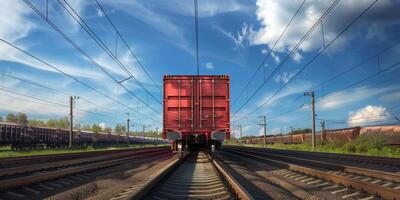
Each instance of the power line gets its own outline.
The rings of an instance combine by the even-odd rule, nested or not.
[[[195,19],[195,34],[196,50],[196,57],[197,73],[198,77],[199,75],[199,44],[198,40],[199,42],[198,35],[199,31],[198,30],[198,4],[197,0],[194,0]]]
[[[138,96],[131,91],[125,86],[123,85],[116,79],[91,57],[81,48],[73,41],[62,31],[53,23],[49,20],[31,3],[27,0],[23,1],[36,12],[44,21],[48,24],[58,33],[76,49],[91,62],[98,68],[110,77],[113,81],[117,83],[129,93],[148,107],[152,110],[157,113],[159,113],[160,112],[156,110],[151,106],[138,97]]]
[[[120,32],[116,27],[108,15],[103,8],[103,6],[98,2],[100,1],[96,0],[96,2],[98,6],[106,18],[112,26],[121,40],[125,45],[128,49],[132,56],[134,57],[141,68],[153,83],[155,86],[159,88],[159,89],[161,93],[162,89],[160,85],[156,83],[152,77],[148,72],[145,67],[140,60],[136,55],[132,48],[129,46],[125,39]]]
[[[381,71],[375,73],[361,80],[347,86],[339,91],[334,91],[323,96],[321,96],[315,101],[317,102],[324,98],[325,98],[328,96],[334,95],[334,94],[344,90],[348,89],[368,80],[382,73],[390,70],[399,65],[400,65],[400,62],[398,62],[388,67]],[[290,113],[297,111],[304,107],[305,103],[303,103],[303,104],[295,109],[280,113],[268,118],[270,120],[277,117]],[[394,78],[384,82],[387,82],[392,81],[399,78],[397,77]],[[381,81],[380,83],[382,83]]]
[[[375,58],[380,58],[382,54],[386,53],[388,51],[396,46],[400,44],[400,40],[399,40],[385,48],[380,50],[380,51],[372,56],[371,56],[352,66],[348,69],[332,77],[327,80],[322,82],[315,86],[310,89],[312,90],[316,90],[326,84],[348,73],[356,69],[366,63],[374,59]],[[298,109],[292,110],[288,112],[284,112],[286,113],[289,113],[297,110],[304,106],[304,102]],[[305,96],[302,95],[304,94],[301,94],[294,100],[296,101]],[[273,112],[269,113],[263,114],[268,116]],[[280,116],[279,114],[276,116]],[[365,79],[368,80],[369,78]],[[325,96],[328,95],[327,93]]]
[[[239,108],[233,115],[234,116],[245,106],[249,103],[249,102],[262,88],[273,76],[286,62],[297,50],[300,46],[308,37],[321,21],[323,19],[328,15],[333,8],[337,5],[340,0],[335,0],[321,16],[306,33],[298,42],[288,54],[280,61],[278,65],[266,80],[265,78],[263,82],[255,91]]]
[[[14,76],[14,75],[9,74],[6,76],[8,76],[16,80],[30,84],[35,85],[35,86],[59,92],[68,96],[75,96],[77,95],[63,90],[57,89],[43,85],[34,81],[25,79],[23,78]],[[102,106],[91,101],[86,98],[79,95],[80,99],[81,99],[90,104],[96,107],[97,108],[101,108],[101,109],[109,112],[113,112],[112,110],[105,108]]]
[[[246,84],[244,88],[241,91],[235,100],[234,99],[233,105],[235,105],[238,100],[244,92],[244,91],[254,79],[258,73],[258,72],[264,65],[267,59],[271,54],[281,39],[283,35],[284,35],[288,28],[291,24],[294,19],[298,14],[303,6],[305,2],[305,0],[303,0],[301,4],[296,11],[292,17],[289,22],[281,33],[277,40],[275,42],[273,46],[268,53],[263,59],[262,61],[250,79]]]
[[[252,113],[256,112],[257,111],[270,101],[273,98],[283,89],[289,84],[303,71],[312,63],[332,44],[345,32],[361,18],[377,1],[378,0],[376,0],[371,4],[362,12],[349,24],[332,40],[322,49],[308,62],[293,76],[290,78],[288,82],[287,82],[281,87],[269,98],[262,104],[255,109]]]
[[[48,99],[50,98],[44,98],[35,96],[28,94],[23,93],[15,91],[5,88],[0,88],[0,90],[2,90],[11,93],[15,94],[29,98],[33,99],[49,104],[57,105],[63,107],[69,107],[69,105],[61,103],[57,101],[51,100]],[[108,115],[101,113],[96,112],[83,109],[78,108],[74,108],[77,110],[88,113],[98,115],[100,115],[104,117],[116,119],[114,118],[116,117]]]
[[[28,52],[1,38],[0,37],[0,41],[1,41],[6,44],[27,55],[43,64],[53,69],[66,76],[83,85],[94,91],[111,100],[131,110],[136,113],[141,115],[149,119],[155,120],[153,118],[139,112],[125,104],[113,98],[90,85],[76,78],[54,66]]]
[[[133,78],[138,85],[143,89],[154,99],[160,104],[162,104],[160,100],[158,99],[149,91],[147,89],[130,71],[126,68],[122,62],[118,59],[117,54],[113,55],[107,45],[104,44],[104,43],[97,35],[80,15],[72,7],[66,0],[63,0],[68,7],[74,14],[71,13],[60,0],[57,0],[59,3],[79,25],[83,28],[96,43],[114,60],[129,76],[129,77],[124,79],[124,80],[118,82],[119,84],[131,78]],[[75,14],[79,19],[79,20],[74,16]],[[138,59],[135,55],[135,57],[138,62]],[[116,33],[119,34],[119,32]]]

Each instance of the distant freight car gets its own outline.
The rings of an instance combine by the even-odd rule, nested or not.
[[[67,147],[69,143],[69,130],[66,129],[32,126],[28,126],[20,124],[0,122],[0,146],[3,145],[11,146],[12,149],[35,149],[38,145],[43,145],[49,148],[60,148]],[[101,132],[97,133],[91,131],[73,130],[73,146],[96,145],[112,145],[125,144],[127,143],[127,139],[125,135],[119,135]],[[129,143],[134,144],[148,144],[152,143],[154,144],[167,143],[167,141],[165,140],[143,137],[129,136]]]
[[[164,111],[163,116],[163,138],[168,139],[173,141],[174,150],[179,148],[177,147],[186,148],[204,147],[208,148],[212,145],[219,149],[223,140],[230,138],[230,112],[229,107],[230,97],[230,93],[229,89],[230,85],[229,76],[221,75],[223,76],[180,76],[164,76],[164,88],[163,107]]]

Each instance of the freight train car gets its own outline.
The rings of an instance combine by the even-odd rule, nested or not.
[[[163,138],[171,140],[176,151],[179,148],[193,148],[202,147],[209,148],[213,145],[217,148],[221,147],[222,141],[229,139],[230,133],[230,120],[229,99],[230,93],[229,89],[230,85],[230,81],[229,76],[207,76],[164,76],[163,118]]]
[[[39,146],[45,146],[48,148],[59,148],[68,147],[69,143],[69,130],[67,129],[54,128],[33,126],[29,126],[20,124],[0,122],[0,146],[11,146],[12,149],[34,149]],[[100,132],[96,133],[91,131],[75,130],[73,132],[73,146],[98,145],[110,145],[127,144],[127,137],[124,135],[120,135]],[[143,137],[129,136],[129,143],[134,144],[156,144],[167,143],[167,141],[165,140]]]

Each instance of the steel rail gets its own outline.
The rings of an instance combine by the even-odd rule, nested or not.
[[[0,180],[3,176],[19,174],[24,174],[28,173],[33,172],[55,168],[69,166],[77,165],[81,164],[97,162],[109,159],[121,158],[121,157],[137,155],[138,154],[158,152],[169,151],[168,149],[146,149],[138,151],[116,152],[113,154],[100,155],[100,156],[86,158],[82,158],[69,160],[65,160],[53,162],[39,163],[38,164],[18,166],[9,168],[4,168],[0,169]]]
[[[127,195],[122,198],[117,199],[126,199],[138,200],[143,198],[157,185],[166,178],[166,177],[180,166],[186,158],[188,156],[184,156],[172,162],[166,166],[156,174],[154,175],[148,180],[137,190]],[[209,156],[207,157],[211,160],[212,159],[211,163],[217,171],[228,184],[233,193],[240,199],[247,200],[252,200],[254,199],[250,193],[246,191],[244,187],[240,185],[239,181],[236,180],[226,169],[222,162]]]
[[[140,151],[146,149],[167,149],[168,147],[166,146],[164,147],[151,147],[132,149],[127,149],[109,150],[93,151],[85,152],[67,153],[63,153],[47,155],[43,155],[25,156],[12,157],[0,158],[0,167],[4,167],[8,165],[16,165],[20,163],[22,163],[25,165],[29,163],[37,163],[51,161],[64,160],[69,159],[80,158],[88,156],[104,155],[105,154],[111,153],[115,153],[127,151]]]
[[[156,152],[147,153],[139,155],[135,155],[126,157],[109,160],[87,164],[79,166],[74,166],[60,169],[55,171],[45,172],[34,174],[27,176],[23,176],[15,178],[3,180],[0,180],[0,191],[3,191],[23,186],[42,182],[51,180],[71,175],[85,172],[114,166],[119,165],[130,162],[133,159],[137,159],[147,158],[151,156],[163,155],[156,151]]]
[[[213,163],[216,168],[220,173],[226,180],[228,182],[232,189],[239,199],[248,200],[252,200],[254,199],[250,193],[241,185],[240,184],[231,174],[229,174],[227,170],[221,161],[213,157],[212,163]]]
[[[253,151],[245,150],[237,148],[225,148],[225,150],[232,152],[236,154],[259,160],[263,162],[285,168],[302,173],[313,176],[333,182],[337,184],[342,184],[346,186],[352,187],[356,189],[361,191],[365,191],[371,194],[378,194],[382,197],[386,199],[397,199],[400,195],[400,191],[390,187],[386,187],[368,182],[360,180],[353,179],[339,174],[329,173],[328,171],[302,166],[279,160],[277,159],[288,159],[288,157],[275,155],[275,159],[267,158],[263,156],[269,156],[271,154],[267,154],[258,152],[256,153],[264,155],[255,155]],[[347,167],[341,166],[341,167],[345,173],[345,171],[357,174],[370,176],[372,177],[384,179],[382,176],[386,177],[390,174],[380,172],[375,170],[371,170],[360,168],[345,166]],[[321,168],[324,162],[308,160],[309,161],[307,164],[310,166]],[[390,180],[398,180],[398,176],[394,175]],[[336,166],[334,167],[340,166],[329,163],[325,163],[331,167]],[[295,161],[301,161],[303,164],[307,159],[300,159]],[[290,160],[293,162],[296,158],[290,157]]]

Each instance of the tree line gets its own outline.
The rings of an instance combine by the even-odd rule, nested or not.
[[[20,113],[14,114],[9,112],[4,120],[2,116],[0,116],[0,122],[4,122],[21,124],[29,126],[51,127],[52,128],[62,128],[66,129],[70,128],[70,121],[67,117],[56,119],[40,120],[42,119],[28,119],[28,116],[24,113]],[[89,125],[87,124],[83,125],[79,124],[75,124],[73,128],[76,130],[81,130],[97,132],[102,132],[113,133],[122,135],[126,135],[126,127],[121,124],[116,124],[114,128],[108,127],[102,128],[99,124],[95,124]],[[143,132],[137,131],[129,131],[129,135],[137,136],[156,137],[161,137],[161,134],[154,131],[146,131],[143,135]]]

